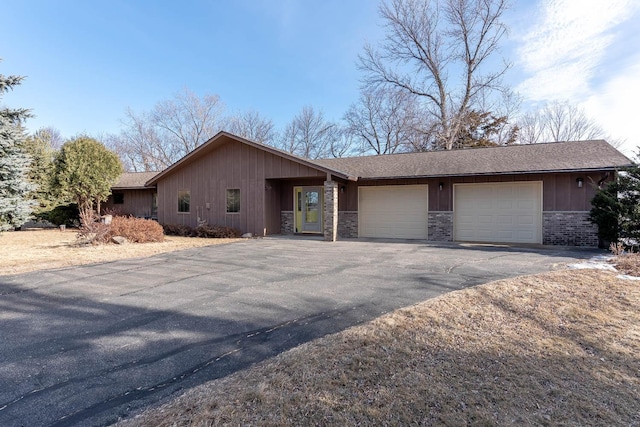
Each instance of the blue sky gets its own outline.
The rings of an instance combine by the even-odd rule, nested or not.
[[[228,113],[252,109],[272,119],[280,129],[306,104],[323,110],[328,119],[339,120],[357,96],[360,76],[355,63],[365,41],[374,43],[383,36],[375,0],[330,0],[138,1],[46,1],[24,0],[4,3],[0,26],[0,73],[28,76],[22,85],[3,99],[9,106],[31,108],[36,116],[27,123],[29,130],[52,125],[67,137],[83,132],[95,135],[118,131],[126,108],[139,112],[150,110],[158,102],[186,88],[198,94],[219,94]],[[629,155],[640,143],[640,128],[635,124],[640,88],[640,1],[517,0],[506,17],[511,30],[504,44],[504,56],[514,64],[506,79],[525,98],[525,106],[552,99],[567,99],[585,108],[613,137],[626,140],[623,150]]]

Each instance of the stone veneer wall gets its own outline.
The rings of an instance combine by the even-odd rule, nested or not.
[[[338,216],[338,236],[345,238],[358,238],[358,211],[339,211]]]
[[[453,240],[453,212],[447,211],[432,211],[428,213],[428,240],[433,241],[446,241],[448,242]]]
[[[597,247],[598,243],[597,226],[589,221],[589,212],[579,211],[561,212],[543,212],[543,244],[548,245],[582,246]]]
[[[338,184],[334,181],[324,181],[324,214],[323,218],[324,224],[323,232],[325,241],[331,241],[333,242],[337,240],[338,230]]]
[[[294,234],[294,215],[293,211],[281,211],[281,234]]]

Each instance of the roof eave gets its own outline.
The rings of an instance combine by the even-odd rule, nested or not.
[[[154,185],[150,186],[146,185],[142,186],[112,186],[111,189],[114,190],[141,190],[154,189],[157,187]]]
[[[536,174],[559,173],[572,173],[587,172],[610,171],[616,171],[633,165],[633,164],[615,166],[605,167],[589,168],[567,169],[543,170],[519,171],[485,172],[449,174],[410,175],[398,176],[385,176],[363,177],[358,177],[357,180],[381,180],[404,179],[429,178],[445,178],[456,177],[479,176],[508,175],[525,175]]]

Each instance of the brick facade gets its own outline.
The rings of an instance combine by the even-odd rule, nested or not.
[[[324,240],[329,241],[336,241],[338,233],[338,184],[334,181],[324,181],[324,188]]]
[[[453,212],[432,211],[428,213],[428,240],[433,241],[446,241],[448,242],[453,240]]]
[[[580,246],[593,247],[597,247],[598,243],[597,226],[589,221],[589,212],[579,211],[571,211],[567,212],[543,212],[543,244],[548,245]]]
[[[293,211],[281,211],[281,234],[285,234],[289,235],[294,234],[294,215]]]
[[[338,236],[344,238],[358,238],[358,211],[340,211],[338,214]]]

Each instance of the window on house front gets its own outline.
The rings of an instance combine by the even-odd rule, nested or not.
[[[124,193],[113,193],[113,204],[124,204]]]
[[[158,207],[157,202],[157,192],[154,192],[152,195],[152,206],[151,215],[153,219],[157,218]]]
[[[226,194],[226,213],[236,213],[240,212],[240,189],[227,189]]]
[[[188,190],[181,190],[179,191],[178,192],[178,213],[189,213],[190,211],[190,191]]]

